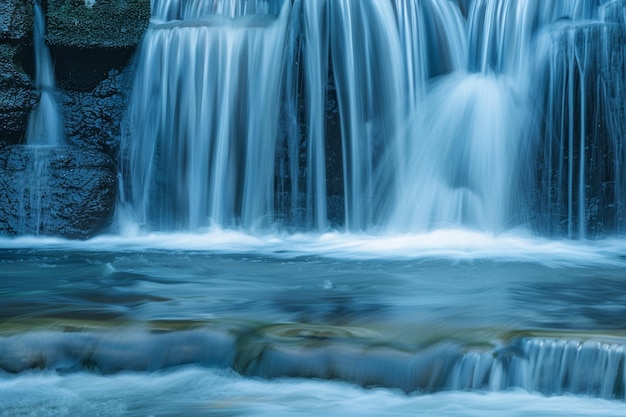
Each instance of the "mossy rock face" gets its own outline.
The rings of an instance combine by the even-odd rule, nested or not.
[[[26,38],[30,38],[32,32],[33,18],[33,8],[31,2],[22,0],[0,0],[0,40],[20,41]]]
[[[53,46],[65,46],[81,48],[122,48],[133,47],[139,44],[148,25],[150,17],[150,0],[49,0],[47,6],[47,42]]]
[[[46,235],[77,239],[89,238],[100,232],[110,224],[113,218],[117,193],[117,175],[114,163],[105,155],[98,152],[67,147],[54,148],[21,146],[7,146],[0,149],[0,235]]]
[[[20,142],[24,135],[28,121],[29,114],[37,103],[37,95],[30,79],[14,61],[17,47],[7,44],[0,44],[0,145],[3,143],[8,144]]]

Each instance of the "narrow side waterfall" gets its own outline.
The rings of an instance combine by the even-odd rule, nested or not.
[[[130,207],[134,221],[153,230],[196,230],[213,225],[249,229],[282,227],[288,230],[323,231],[333,228],[352,232],[385,233],[420,233],[439,228],[469,228],[493,234],[520,227],[542,235],[584,238],[624,232],[626,228],[626,191],[624,137],[626,89],[624,62],[624,1],[568,0],[541,2],[530,0],[388,0],[299,0],[199,1],[153,0],[153,21],[141,48],[124,149],[125,207]]]
[[[34,6],[34,22],[33,43],[35,54],[35,85],[40,94],[40,100],[36,108],[31,114],[27,128],[26,145],[58,146],[64,144],[63,123],[60,110],[55,94],[56,85],[53,64],[45,40],[45,18],[40,0],[33,0]]]
[[[21,193],[18,197],[20,218],[17,232],[21,234],[46,234],[46,227],[52,223],[52,213],[46,208],[50,206],[51,192],[50,186],[51,178],[49,170],[51,148],[64,145],[63,121],[56,95],[56,85],[53,64],[45,40],[46,27],[45,18],[40,0],[33,0],[34,12],[34,26],[33,37],[35,73],[35,85],[40,95],[40,101],[30,115],[26,133],[26,145],[24,150],[28,155],[28,166],[26,170],[29,174],[22,179]]]

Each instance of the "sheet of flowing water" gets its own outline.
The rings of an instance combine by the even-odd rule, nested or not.
[[[624,206],[624,97],[625,91],[623,1],[582,0],[541,2],[523,0],[427,1],[404,0],[386,1],[200,1],[154,0],[152,21],[138,55],[138,72],[132,95],[122,158],[125,196],[121,212],[153,231],[192,231],[212,225],[259,230],[279,225],[288,229],[325,231],[337,226],[352,232],[390,230],[420,233],[451,225],[495,233],[524,225],[538,233],[583,238],[623,232]]]

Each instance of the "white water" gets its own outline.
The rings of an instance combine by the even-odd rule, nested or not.
[[[190,11],[192,19],[185,23],[177,22],[160,24],[155,19],[144,40],[130,112],[130,130],[132,135],[127,172],[132,180],[129,188],[134,191],[129,204],[135,209],[137,222],[161,229],[180,229],[195,230],[213,223],[224,225],[240,224],[248,228],[258,226],[270,212],[273,204],[274,144],[276,140],[284,42],[290,2],[286,2],[279,16],[255,15],[233,19],[215,14],[206,15],[203,9]],[[226,8],[223,12],[227,15],[244,10]],[[166,15],[168,11],[159,5],[155,10]],[[154,19],[166,18],[158,15]]]
[[[541,2],[525,0],[419,1],[221,1],[211,2],[163,0],[153,2],[153,20],[141,50],[138,75],[133,94],[124,171],[127,181],[123,208],[136,223],[155,231],[196,231],[207,226],[232,227],[253,231],[274,229],[326,231],[335,226],[351,232],[377,233],[381,231],[423,233],[443,227],[459,227],[494,233],[522,227],[542,235],[581,238],[623,232],[626,211],[623,139],[626,89],[620,8],[624,4],[614,1],[600,7],[592,0]]]
[[[132,229],[121,235],[103,235],[81,242],[49,237],[33,237],[27,236],[9,239],[0,239],[0,248],[42,248],[97,251],[142,251],[146,250],[203,251],[210,253],[231,253],[236,254],[255,253],[280,257],[296,257],[304,255],[319,256],[338,259],[413,259],[490,260],[508,262],[519,261],[556,266],[624,265],[626,253],[626,239],[620,236],[611,239],[574,241],[545,239],[527,235],[514,233],[495,235],[460,229],[444,229],[422,234],[371,235],[336,232],[302,234],[298,233],[272,232],[257,234],[228,229],[215,228],[195,233],[161,233],[157,232],[139,233]]]
[[[318,416],[322,414],[337,416],[435,416],[450,417],[577,416],[622,416],[624,403],[568,396],[548,397],[521,392],[485,393],[448,392],[431,395],[406,395],[396,391],[379,389],[366,390],[345,383],[297,380],[284,380],[266,381],[242,378],[230,372],[192,367],[149,374],[124,374],[113,376],[101,376],[89,374],[57,375],[53,373],[32,373],[0,381],[0,415],[8,417],[17,415],[38,416],[100,415],[104,417],[121,416],[173,416],[177,415],[196,416],[226,415],[261,416]]]

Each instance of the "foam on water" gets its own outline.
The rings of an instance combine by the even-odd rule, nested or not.
[[[465,229],[442,229],[422,234],[367,235],[337,232],[319,233],[295,233],[277,232],[265,234],[256,234],[230,229],[215,228],[196,233],[143,233],[133,230],[117,235],[103,235],[84,241],[74,241],[51,237],[24,236],[16,238],[0,238],[0,249],[24,249],[28,248],[118,252],[155,250],[194,251],[235,254],[254,253],[264,256],[287,258],[302,256],[316,256],[338,259],[377,259],[400,260],[439,259],[462,260],[488,260],[500,262],[526,262],[552,266],[590,266],[595,265],[618,266],[626,265],[626,241],[622,236],[601,240],[558,240],[535,237],[524,232],[497,234],[488,234]]]
[[[124,374],[105,376],[81,373],[62,376],[54,372],[34,372],[0,380],[0,416],[24,415],[51,416],[80,415],[121,416],[177,415],[196,416],[218,415],[291,416],[316,416],[326,413],[333,415],[388,416],[498,416],[623,416],[623,403],[595,399],[566,396],[560,397],[546,397],[519,391],[496,393],[447,392],[431,395],[406,395],[398,391],[383,389],[362,389],[346,383],[305,380],[282,380],[266,381],[242,378],[230,371],[206,369],[191,366],[149,374]]]

